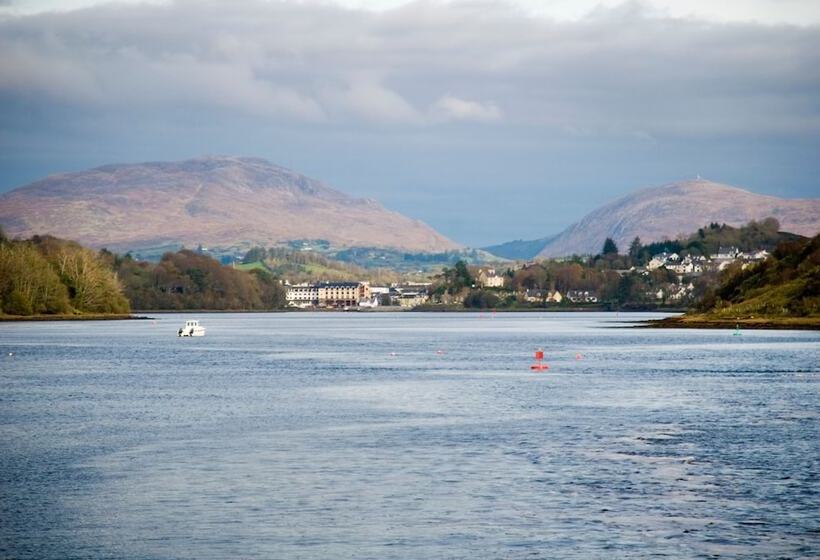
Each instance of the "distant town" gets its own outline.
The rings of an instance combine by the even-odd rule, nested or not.
[[[578,286],[562,291],[555,289],[527,288],[517,275],[542,265],[534,261],[512,265],[503,272],[494,268],[464,266],[471,278],[471,283],[455,293],[440,289],[440,284],[429,282],[394,283],[378,286],[366,281],[339,281],[305,282],[293,284],[285,280],[287,307],[305,309],[372,309],[380,307],[396,307],[411,309],[427,304],[463,305],[472,290],[490,290],[498,301],[514,300],[522,303],[548,306],[598,304],[603,300],[599,291],[582,288],[587,282],[579,282]],[[663,252],[653,256],[645,265],[613,270],[621,278],[636,275],[648,279],[658,271],[668,272],[665,282],[651,283],[655,287],[644,292],[641,301],[659,304],[683,304],[691,301],[695,293],[695,282],[705,274],[716,274],[737,263],[742,269],[769,257],[769,251],[762,249],[746,252],[734,247],[720,247],[717,253],[711,256],[697,255],[682,256],[675,252]]]

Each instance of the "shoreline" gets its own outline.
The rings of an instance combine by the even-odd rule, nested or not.
[[[728,319],[693,316],[693,317],[680,316],[648,321],[639,325],[636,325],[632,328],[659,328],[682,329],[708,329],[731,330],[737,328],[749,330],[820,330],[820,318],[814,317],[755,318],[751,319],[738,319],[734,320]]]
[[[150,320],[152,317],[127,314],[84,314],[80,315],[66,314],[59,314],[55,315],[40,315],[22,316],[0,315],[0,322],[51,321],[89,321],[112,320]]]

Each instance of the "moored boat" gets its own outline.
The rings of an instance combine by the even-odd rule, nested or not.
[[[182,337],[205,336],[205,328],[199,324],[199,320],[188,320],[183,327],[178,330],[178,336]]]

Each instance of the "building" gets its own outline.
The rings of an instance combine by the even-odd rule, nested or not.
[[[302,308],[318,306],[319,302],[319,290],[317,286],[312,285],[304,284],[290,285],[286,286],[286,300],[289,306]]]
[[[480,269],[477,276],[477,280],[480,286],[484,288],[504,288],[504,275],[498,275],[494,269]]]
[[[405,291],[398,296],[397,300],[400,306],[404,308],[413,308],[428,302],[429,300],[429,296],[426,292],[420,291]]]
[[[368,282],[323,282],[316,284],[300,284],[287,287],[286,300],[291,307],[351,307],[358,306],[360,301],[372,299]]]
[[[357,306],[361,300],[369,300],[371,297],[369,283],[365,282],[324,282],[317,285],[319,294],[319,306],[328,307],[350,307]]]
[[[563,296],[558,291],[536,290],[526,290],[523,294],[525,301],[532,303],[559,303],[563,300]]]

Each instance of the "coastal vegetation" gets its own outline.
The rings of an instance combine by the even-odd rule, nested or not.
[[[165,253],[158,263],[134,260],[130,255],[120,256],[107,253],[112,269],[116,271],[124,286],[124,292],[134,309],[151,310],[270,310],[283,308],[285,303],[284,291],[278,278],[262,267],[250,267],[245,271],[221,264],[213,258],[191,250]]]
[[[117,277],[101,255],[76,243],[47,236],[36,236],[29,240],[10,240],[0,233],[0,313],[7,315],[27,316],[43,314],[77,315],[86,314],[127,314],[131,309]]]
[[[211,257],[189,250],[166,253],[158,263],[134,260],[130,255],[118,255],[106,250],[94,251],[73,242],[49,236],[35,236],[27,240],[9,240],[0,230],[0,315],[7,317],[26,317],[49,316],[56,318],[69,318],[127,316],[132,309],[169,310],[203,309],[216,310],[270,310],[283,308],[285,304],[284,290],[278,278],[263,267],[245,271],[222,265]]]
[[[750,327],[758,326],[811,327],[820,328],[820,234],[812,238],[781,242],[765,260],[758,264],[747,267],[733,265],[725,271],[719,284],[708,291],[694,309],[682,317],[663,322],[660,326],[730,326],[734,323]]]

